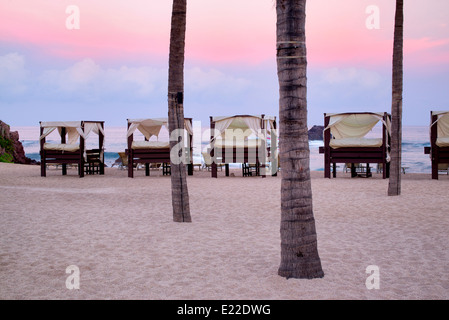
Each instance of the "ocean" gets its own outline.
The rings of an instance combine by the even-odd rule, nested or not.
[[[429,130],[428,126],[403,126],[402,162],[402,166],[407,167],[406,172],[415,173],[431,173],[431,164],[429,156],[424,154],[424,147],[430,146],[429,137]],[[127,148],[126,127],[109,127],[105,126],[105,163],[110,168],[119,157],[117,153],[123,151]],[[39,127],[11,127],[11,131],[19,131],[19,138],[23,145],[27,157],[40,162],[39,147]],[[316,171],[324,171],[324,155],[319,153],[319,147],[323,145],[323,141],[309,141],[310,151],[310,169]],[[207,147],[208,141],[208,135],[207,128],[203,128],[203,140],[201,144],[194,139],[194,146],[193,155],[195,163],[200,163],[202,159],[201,150]],[[91,134],[86,142],[87,148],[97,147],[97,140],[95,134]],[[59,136],[55,131],[47,138],[47,142],[51,142],[58,143]],[[368,137],[380,137],[380,127],[375,127],[368,135]],[[168,140],[168,134],[161,131],[160,140],[164,141]],[[144,139],[135,134],[136,141]]]

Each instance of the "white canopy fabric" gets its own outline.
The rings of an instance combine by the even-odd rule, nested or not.
[[[169,142],[151,141],[133,141],[131,147],[133,149],[155,149],[168,148],[170,147]]]
[[[262,118],[262,115],[248,115],[242,117],[253,117],[257,118],[262,119],[273,121],[277,118],[274,116],[264,115]],[[240,116],[215,116],[211,118],[213,119],[212,120],[216,122],[219,121],[230,118],[235,118]]]
[[[262,128],[261,121],[264,120],[264,129],[268,129],[268,123],[272,129],[275,120],[275,116],[266,116],[262,117],[261,115],[249,115],[247,116],[217,116],[211,119],[215,122],[215,128],[218,132],[218,136],[223,135],[227,129],[231,130],[240,129],[244,131],[245,136],[249,136],[247,130],[250,129],[252,133],[261,138],[265,138]]]
[[[371,131],[378,122],[381,121],[385,124],[388,132],[390,132],[391,125],[388,118],[386,124],[383,119],[384,113],[352,113],[332,114],[330,113],[325,115],[330,117],[329,124],[324,130],[330,129],[332,135],[335,139],[356,138],[363,138],[367,133]]]
[[[81,121],[51,121],[49,122],[41,122],[41,127],[47,128],[50,127],[55,127],[53,128],[60,127],[64,127],[81,128]]]
[[[154,134],[157,138],[163,125],[168,129],[168,118],[155,118],[149,119],[128,119],[128,123],[130,124],[129,128],[127,132],[127,138],[134,133],[136,129],[140,131],[145,137],[145,138],[150,139]],[[189,134],[193,135],[193,129],[191,124],[188,119],[184,119],[184,127]]]
[[[431,127],[436,124],[437,124],[437,137],[440,138],[444,138],[442,139],[449,137],[449,111],[434,111],[433,110],[432,115],[437,115],[438,117],[436,121],[435,122],[431,124]]]
[[[56,129],[58,129],[60,135],[64,126],[67,132],[68,138],[67,144],[75,144],[81,135],[86,140],[92,131],[97,134],[102,133],[103,135],[105,134],[100,122],[84,122],[84,132],[82,126],[82,121],[53,121],[51,122],[41,122],[41,127],[44,128],[43,133],[40,137],[40,139],[43,139]]]
[[[100,131],[103,135],[104,137],[105,133],[104,130],[100,122],[85,122],[84,125],[84,138],[87,139],[87,138],[91,132],[93,132],[98,135],[99,135]]]
[[[157,138],[163,125],[168,129],[168,118],[154,118],[152,119],[128,119],[129,127],[127,133],[127,138],[134,133],[136,129],[142,133],[149,140],[154,134]]]

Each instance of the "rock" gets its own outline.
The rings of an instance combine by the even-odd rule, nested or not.
[[[19,139],[19,134],[17,131],[11,132],[9,125],[0,120],[0,162],[10,162],[22,164],[38,164],[35,160],[31,160],[30,158],[26,157],[22,144]]]
[[[19,135],[18,131],[13,131],[15,132],[10,132],[10,137],[13,142],[14,149],[13,158],[14,156],[14,161],[15,163],[26,164],[30,164],[34,162],[30,158],[26,157],[24,149],[22,144],[19,139]]]
[[[0,136],[9,139],[10,135],[10,128],[7,124],[0,120]]]
[[[14,150],[13,142],[12,141],[10,137],[10,126],[5,123],[1,121],[0,122],[0,162],[13,162],[14,158],[13,156]]]
[[[308,132],[308,139],[311,140],[323,140],[323,134],[324,126],[322,126],[314,125]]]
[[[111,167],[117,166],[119,167],[123,165],[121,158],[119,156],[119,158],[115,160],[115,161],[112,165]]]

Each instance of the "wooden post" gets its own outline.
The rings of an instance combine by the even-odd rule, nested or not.
[[[66,142],[66,136],[67,132],[65,127],[62,127],[61,130],[61,134],[60,132],[61,138],[61,144],[65,144]],[[67,175],[67,165],[66,163],[62,163],[62,175]]]
[[[128,160],[128,176],[129,178],[133,178],[133,153],[132,146],[133,138],[133,134],[131,134],[128,138],[127,144],[128,144],[127,154]],[[128,122],[128,131],[130,127],[130,125],[129,120]]]
[[[330,171],[330,166],[331,162],[330,155],[330,145],[329,147],[330,141],[330,129],[328,129],[324,131],[324,152],[325,150],[324,159],[324,177],[327,178],[331,178]],[[324,115],[324,128],[326,129],[329,124],[330,118],[330,117],[325,114]]]
[[[189,139],[189,156],[188,171],[188,175],[193,175],[194,168],[193,163],[193,134],[190,134],[188,135]],[[190,122],[192,129],[193,127],[192,118],[187,120]]]
[[[366,170],[366,177],[370,177],[372,176],[371,171],[370,165],[369,163],[365,164],[367,165]]]
[[[390,162],[386,160],[387,152],[391,152],[391,141],[391,137],[388,131],[388,129],[386,125],[388,119],[389,120],[391,124],[391,115],[386,112],[385,111],[384,117],[384,121],[385,123],[383,133],[384,131],[385,138],[383,137],[384,148],[383,161],[383,179],[386,179],[390,177]]]
[[[257,147],[256,150],[256,176],[260,175],[263,177],[261,178],[266,178],[266,174],[267,154],[268,152],[266,140],[266,132],[264,133],[265,141],[262,141],[262,149],[260,153]],[[262,131],[266,129],[265,126],[264,114],[262,114],[261,117],[261,129]],[[260,168],[263,168],[263,172],[261,175],[260,172]],[[261,157],[263,162],[259,161]]]
[[[357,176],[356,167],[355,169],[355,164],[353,163],[351,163],[351,178],[353,178]]]
[[[150,176],[150,165],[149,163],[145,163],[145,174],[146,176]],[[145,137],[144,139],[145,141],[149,141],[150,140]]]
[[[383,179],[386,179],[389,175],[389,170],[387,169],[387,165],[389,165],[389,162],[387,162],[387,149],[390,144],[390,142],[388,138],[389,137],[388,130],[386,126],[388,114],[385,111],[383,118],[384,123],[383,124],[382,129],[383,127],[382,134],[382,154],[383,174]]]
[[[214,159],[215,154],[214,141],[212,141],[214,137],[215,121],[214,123],[213,118],[214,117],[210,116],[210,120],[211,140],[210,138],[211,144],[211,149],[210,154],[212,162],[211,165],[211,177],[216,178],[218,177],[217,172],[217,164]],[[229,170],[227,166],[226,168],[226,172],[229,173]]]
[[[79,176],[80,178],[84,177],[84,162],[85,164],[84,157],[85,145],[85,141],[84,137],[80,135],[80,151],[79,170]],[[84,121],[82,121],[81,124],[81,129],[84,134]]]
[[[46,177],[46,153],[44,149],[44,146],[46,138],[45,137],[41,139],[40,140],[40,147],[41,165],[41,175],[42,177]],[[43,134],[44,128],[41,126],[40,127],[40,138]],[[41,122],[40,121],[40,126],[41,124]]]
[[[100,175],[104,175],[105,170],[104,157],[103,147],[104,143],[104,136],[102,132],[100,130],[99,132],[99,151],[100,171]],[[100,125],[103,130],[104,130],[104,122],[101,122]]]
[[[270,137],[271,142],[270,149],[270,157],[271,157],[270,161],[272,164],[272,176],[277,176],[279,166],[281,165],[278,163],[279,159],[277,149],[277,139],[278,135],[276,134],[273,135],[273,131],[276,132],[277,126],[276,121],[276,117],[273,123],[273,127],[271,128]]]
[[[431,129],[431,155],[432,175],[432,179],[434,179],[438,180],[438,174],[439,152],[439,148],[436,144],[437,137],[438,133],[437,129],[438,124],[434,122],[438,120],[438,115],[433,115],[432,111],[431,113],[431,125],[434,124]]]

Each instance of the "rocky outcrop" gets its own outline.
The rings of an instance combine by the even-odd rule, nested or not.
[[[24,164],[36,164],[36,161],[26,157],[24,149],[22,144],[19,139],[19,133],[16,131],[11,132],[9,125],[0,120],[0,162],[4,162]]]
[[[308,139],[311,140],[323,140],[323,134],[324,126],[322,126],[314,125],[308,132]]]

